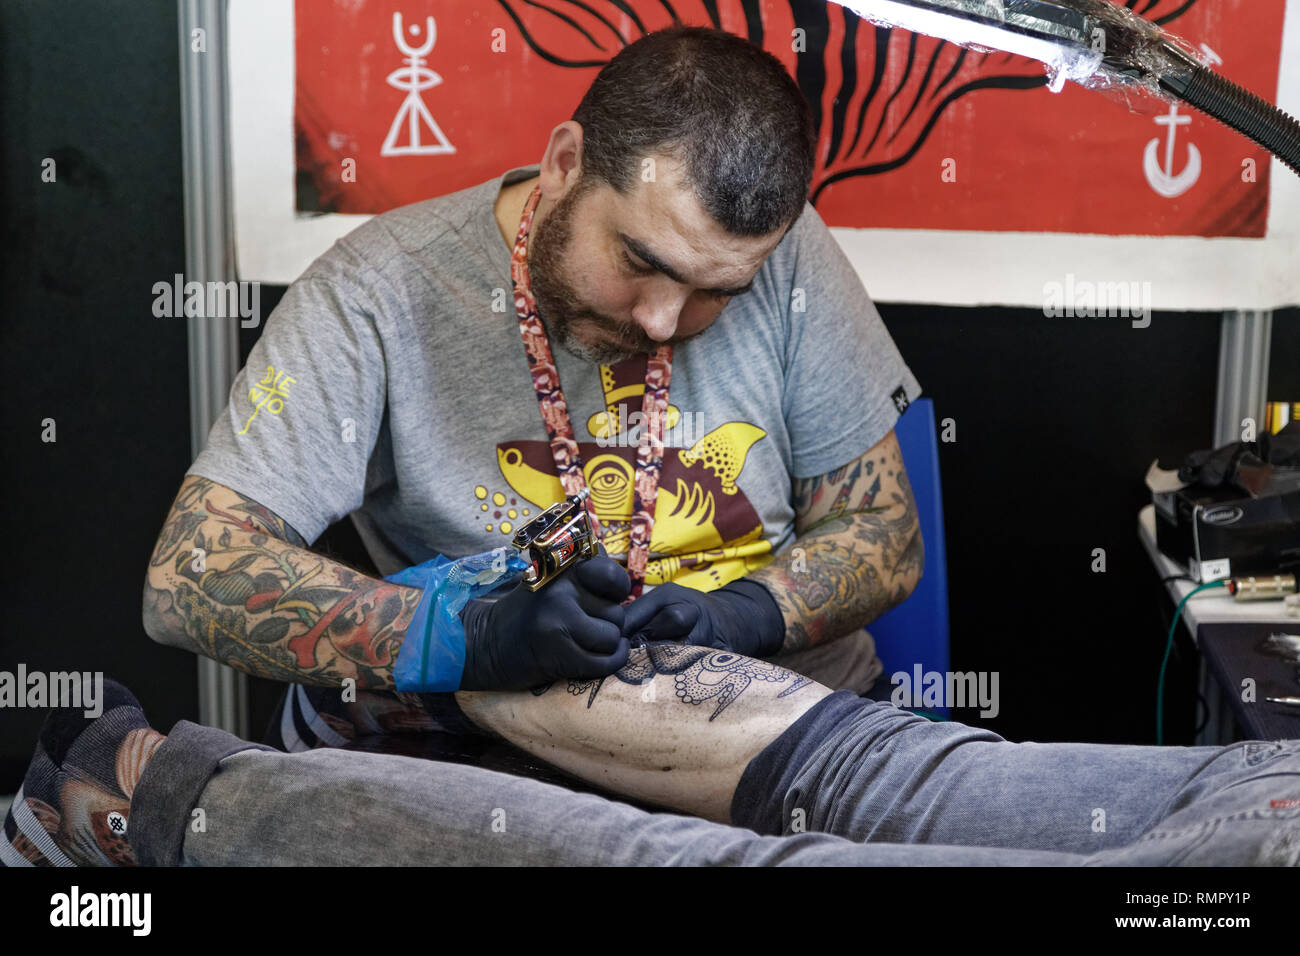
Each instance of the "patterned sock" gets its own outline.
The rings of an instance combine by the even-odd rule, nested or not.
[[[99,718],[86,718],[80,709],[64,708],[51,711],[42,728],[32,762],[4,822],[0,851],[0,864],[7,866],[134,866],[138,863],[127,839],[131,797],[147,763],[166,736],[150,728],[137,699],[119,682],[104,680],[103,713]]]

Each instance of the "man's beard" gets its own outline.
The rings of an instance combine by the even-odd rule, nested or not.
[[[553,340],[574,357],[598,365],[613,365],[640,354],[653,352],[661,343],[654,341],[636,324],[619,321],[591,310],[576,298],[566,278],[562,263],[571,240],[573,216],[579,200],[591,188],[580,180],[531,230],[528,253],[530,287],[540,316]],[[580,329],[595,329],[605,341],[591,343],[580,339]]]

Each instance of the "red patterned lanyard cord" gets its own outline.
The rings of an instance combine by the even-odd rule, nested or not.
[[[533,216],[540,197],[540,187],[535,187],[524,208],[511,260],[515,303],[528,366],[560,480],[566,494],[576,494],[586,487],[583,465],[547,334],[538,315],[530,287],[527,260],[527,242]],[[664,344],[648,357],[642,411],[645,424],[638,444],[633,489],[633,505],[626,567],[632,583],[629,601],[642,594],[663,455],[663,435],[672,365],[672,347]],[[590,496],[585,504],[596,536],[605,537]]]

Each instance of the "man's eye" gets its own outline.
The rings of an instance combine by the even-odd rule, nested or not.
[[[625,267],[631,272],[638,275],[650,275],[658,272],[653,267],[635,263],[625,249],[622,253],[622,260]],[[724,302],[733,297],[725,293],[709,292],[704,292],[705,297],[712,300]]]
[[[622,255],[623,261],[626,267],[634,273],[642,275],[653,273],[655,270],[647,266],[640,265],[633,261],[625,250]]]

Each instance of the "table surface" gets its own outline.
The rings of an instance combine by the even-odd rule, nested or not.
[[[1288,615],[1281,600],[1246,602],[1238,602],[1223,589],[1214,589],[1201,593],[1187,602],[1183,612],[1183,622],[1193,639],[1197,640],[1197,629],[1201,624],[1227,622],[1248,623],[1252,622],[1284,624],[1300,630],[1300,618]],[[1154,505],[1149,504],[1139,512],[1139,537],[1161,577],[1187,573],[1186,569],[1166,556],[1157,546],[1156,541]],[[1166,587],[1176,605],[1197,586],[1189,580],[1168,581]]]
[[[1300,739],[1300,708],[1269,702],[1268,697],[1300,696],[1300,675],[1296,664],[1267,652],[1263,646],[1271,633],[1300,633],[1300,626],[1287,629],[1272,623],[1221,622],[1203,625],[1199,630],[1200,650],[1222,688],[1234,688],[1238,693],[1225,692],[1225,696],[1247,739]],[[1242,701],[1243,680],[1247,678],[1255,682],[1255,701]]]

